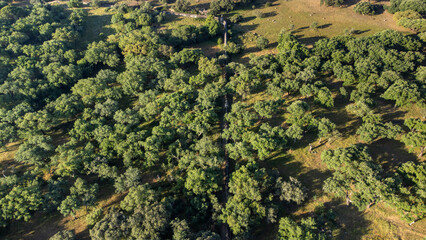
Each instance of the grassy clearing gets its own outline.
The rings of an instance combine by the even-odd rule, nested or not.
[[[85,49],[89,43],[103,39],[106,39],[106,37],[114,33],[114,28],[113,30],[111,22],[112,12],[106,12],[107,8],[103,7],[95,9],[89,8],[84,8],[84,11],[87,11],[89,15],[88,16],[84,26],[84,29],[79,40],[78,45],[79,48]]]

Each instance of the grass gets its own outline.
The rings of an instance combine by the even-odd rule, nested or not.
[[[367,36],[388,29],[393,29],[407,32],[407,29],[397,26],[390,13],[386,12],[373,16],[361,15],[354,12],[353,9],[354,5],[346,7],[331,7],[321,6],[319,0],[281,0],[272,2],[271,7],[265,7],[265,4],[256,3],[255,10],[248,6],[244,9],[238,9],[227,15],[239,14],[243,16],[243,22],[231,28],[234,31],[242,31],[245,35],[243,40],[245,44],[246,49],[242,55],[240,55],[238,61],[244,62],[250,53],[261,54],[276,53],[276,46],[278,35],[283,28],[289,29],[289,25],[294,25],[294,34],[300,39],[298,40],[310,47],[312,46],[314,42],[322,38],[328,38],[344,34],[345,29],[354,29],[356,32],[356,36]],[[253,36],[259,35],[266,37],[270,42],[269,48],[261,51],[256,48]],[[210,1],[206,0],[191,0],[191,7],[199,9],[208,9]],[[315,30],[310,28],[313,22],[318,22],[318,29]],[[186,19],[177,20],[177,25],[181,20],[183,24],[189,24]],[[258,11],[260,11],[264,17],[258,19]],[[383,4],[379,2],[376,4]]]
[[[106,12],[107,8],[103,7],[95,9],[89,8],[84,8],[84,11],[88,12],[88,16],[84,26],[84,29],[82,33],[78,43],[78,48],[85,49],[89,43],[100,40],[105,39],[110,35],[114,33],[114,29],[112,28],[111,19],[113,12]]]

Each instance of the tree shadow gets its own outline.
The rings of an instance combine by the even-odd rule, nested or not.
[[[354,30],[353,33],[355,35],[359,35],[370,31],[370,29],[365,29],[367,30]]]
[[[275,16],[278,14],[274,11],[272,12],[263,13],[263,18],[266,18]]]
[[[298,37],[298,41],[303,44],[306,45],[312,45],[316,42],[327,37],[322,36],[307,37],[303,37],[303,35],[299,35],[301,36],[296,36]]]
[[[31,218],[28,222],[18,221],[14,221],[9,224],[7,228],[3,230],[0,234],[0,239],[48,239],[58,232],[66,229],[64,227],[61,223],[62,216],[57,212],[46,214],[46,212],[38,211]]]
[[[258,29],[256,28],[260,25],[258,24],[253,24],[249,25],[240,25],[240,30],[244,32],[252,31],[256,29]]]
[[[249,16],[247,17],[241,18],[243,19],[239,22],[241,23],[245,23],[255,19],[257,18],[254,16]]]
[[[318,29],[324,29],[329,27],[333,25],[331,24],[324,24],[319,26],[318,25]]]
[[[369,232],[368,227],[372,222],[365,218],[365,212],[359,211],[356,207],[352,205],[348,206],[342,203],[341,199],[333,199],[333,200],[324,204],[328,208],[332,208],[336,215],[337,231],[337,235],[332,239],[358,240],[363,239],[363,236]]]
[[[210,8],[210,3],[199,3],[197,4],[193,5],[190,7],[198,10],[206,10]]]
[[[305,173],[299,174],[298,178],[302,183],[303,185],[309,189],[308,193],[308,198],[311,198],[318,194],[320,194],[322,191],[323,182],[329,177],[332,175],[332,171],[329,170],[321,171],[317,169],[312,169]]]
[[[385,170],[385,174],[394,172],[401,164],[410,161],[416,162],[418,159],[416,155],[407,151],[404,144],[401,142],[393,139],[389,139],[383,138],[385,139],[380,139],[373,142],[368,146],[369,151],[374,160],[380,163],[384,170]]]
[[[359,0],[346,0],[343,6],[344,7],[346,8],[356,4],[361,1]]]

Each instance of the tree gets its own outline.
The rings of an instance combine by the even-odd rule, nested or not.
[[[355,12],[364,15],[374,15],[376,12],[376,6],[368,2],[359,2],[355,5],[354,10]]]
[[[262,203],[262,193],[264,190],[266,179],[265,180],[266,175],[263,169],[259,169],[257,165],[252,162],[246,166],[242,166],[232,174],[229,184],[229,191],[232,195],[228,200],[225,207],[220,215],[220,219],[228,224],[234,234],[238,235],[247,232],[252,225],[258,223],[260,219],[266,216],[266,210]]]
[[[187,0],[177,0],[175,3],[175,7],[174,7],[177,11],[182,12],[184,12],[188,10],[190,5],[189,1]]]
[[[68,5],[68,7],[72,8],[81,7],[83,3],[82,0],[69,0]]]
[[[257,37],[256,43],[256,47],[260,49],[260,50],[264,50],[269,44],[269,40],[266,38],[262,36],[258,36],[260,37]]]
[[[386,186],[380,179],[380,174],[382,170],[380,166],[374,163],[371,157],[368,153],[366,147],[355,145],[353,145],[347,148],[339,148],[335,150],[330,150],[324,151],[321,155],[322,161],[326,164],[329,169],[334,170],[333,176],[325,180],[323,187],[324,191],[333,193],[338,197],[346,199],[347,206],[352,203],[361,210],[368,208],[373,204],[383,199]]]
[[[67,216],[72,215],[75,219],[76,214],[76,210],[79,208],[80,204],[76,196],[72,195],[69,196],[67,196],[61,203],[59,207],[58,205],[58,210],[62,215]]]
[[[328,6],[334,6],[336,7],[341,6],[344,2],[344,0],[322,0],[320,1],[321,5],[324,4]]]
[[[373,121],[369,120],[371,121],[365,121],[357,131],[356,133],[360,135],[360,139],[365,141],[370,142],[380,137],[392,139],[396,137],[396,136],[402,132],[401,127],[397,125],[395,125],[389,122],[387,123],[382,123],[379,121]]]
[[[101,63],[105,65],[107,65],[111,67],[116,67],[118,64],[120,60],[118,55],[116,51],[116,46],[113,45],[104,41],[100,41],[98,42],[93,42],[89,44],[85,53],[84,60],[85,60],[89,63],[96,64],[94,65]]]
[[[41,192],[37,183],[34,183],[27,186],[14,186],[5,196],[0,199],[1,213],[1,218],[7,221],[10,220],[21,220],[28,221],[31,217],[31,213],[39,209],[43,202]]]
[[[291,177],[290,176],[289,181],[283,181],[282,178],[278,178],[275,186],[277,190],[276,193],[281,201],[294,202],[298,204],[300,204],[307,196],[307,195],[303,186],[302,185],[296,178]]]
[[[117,211],[116,209],[112,209],[112,211],[110,211],[98,222],[94,225],[92,229],[89,230],[91,239],[96,240],[111,240],[122,239],[128,237],[129,232],[129,228],[128,224],[126,220],[127,217],[121,212]]]
[[[44,165],[49,156],[54,152],[54,146],[50,143],[52,139],[48,136],[37,135],[32,137],[19,146],[18,150],[15,155],[15,160],[19,162],[23,162],[27,164],[32,164],[40,166]]]
[[[419,93],[418,87],[414,83],[410,83],[404,80],[398,80],[387,89],[382,95],[383,99],[394,100],[395,102],[395,107],[397,106],[401,106],[416,102],[420,100],[421,100],[420,91]]]
[[[326,107],[330,108],[334,106],[334,100],[332,96],[331,91],[326,87],[322,87],[318,92],[316,98],[315,96],[315,101],[316,101],[322,105]]]
[[[272,116],[272,114],[276,108],[276,102],[274,101],[256,101],[253,107],[258,114],[263,118],[271,118]]]
[[[56,233],[56,234],[49,238],[49,240],[75,240],[76,238],[76,237],[73,231],[67,230],[63,230]]]
[[[145,184],[143,185],[139,185],[135,187],[130,187],[129,192],[126,196],[120,203],[120,208],[128,212],[132,212],[133,211],[137,208],[139,208],[145,205],[149,205],[157,200],[157,196],[156,192],[149,187],[149,185]]]
[[[98,190],[98,184],[93,184],[90,186],[87,185],[86,181],[78,177],[74,184],[70,189],[70,194],[63,200],[58,208],[59,211],[65,216],[71,215],[75,217],[76,211],[81,205],[85,206],[87,213],[87,207],[93,205],[96,200],[96,194]]]
[[[221,26],[218,20],[217,20],[211,15],[206,18],[204,26],[205,25],[207,27],[209,35],[211,36],[215,36],[219,34],[221,29]]]
[[[139,169],[137,168],[129,167],[126,171],[125,173],[118,177],[115,181],[114,187],[116,188],[116,192],[122,192],[132,187],[138,186],[140,184],[141,178],[141,173]]]
[[[211,168],[203,169],[197,168],[199,169],[194,169],[188,170],[186,179],[185,184],[185,188],[197,195],[207,194],[211,194],[218,191],[219,189],[220,172],[219,168]]]
[[[280,218],[279,224],[278,237],[279,240],[308,240],[315,239],[322,240],[326,239],[325,234],[319,233],[316,224],[315,220],[311,217],[302,219],[300,224],[296,223],[295,221],[288,217]]]
[[[337,130],[336,129],[336,124],[335,124],[328,119],[326,118],[321,118],[318,122],[318,131],[319,143],[321,143],[322,138],[328,138],[330,141],[330,138],[334,136],[339,134]]]
[[[413,148],[419,148],[420,150],[419,157],[420,159],[423,155],[424,151],[426,148],[426,124],[425,122],[420,120],[421,119],[405,119],[404,124],[411,130],[403,135],[401,140],[404,144]]]
[[[170,213],[167,208],[167,203],[163,202],[156,202],[150,205],[144,205],[143,207],[136,209],[134,213],[130,217],[128,221],[131,229],[131,236],[136,239],[160,239],[170,222],[169,217],[170,217]]]

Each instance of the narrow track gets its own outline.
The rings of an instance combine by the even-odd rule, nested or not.
[[[223,172],[224,176],[223,179],[224,183],[223,204],[227,202],[229,194],[229,189],[228,185],[229,181],[229,173],[230,173],[229,169],[230,165],[227,151],[225,147],[228,142],[227,138],[222,138],[222,146],[224,150],[224,164],[225,164]],[[230,112],[232,101],[232,95],[226,93],[223,97],[223,112],[221,128],[222,126],[222,133],[226,129],[228,129],[229,123],[226,121],[225,114]],[[230,231],[229,227],[227,223],[221,223],[221,240],[227,240],[231,239]],[[224,31],[223,36],[224,34],[224,47],[227,43],[227,23],[225,19],[221,16],[218,21],[223,25]],[[225,66],[222,66],[222,78],[228,83],[228,78]],[[226,50],[224,55],[227,55]]]

